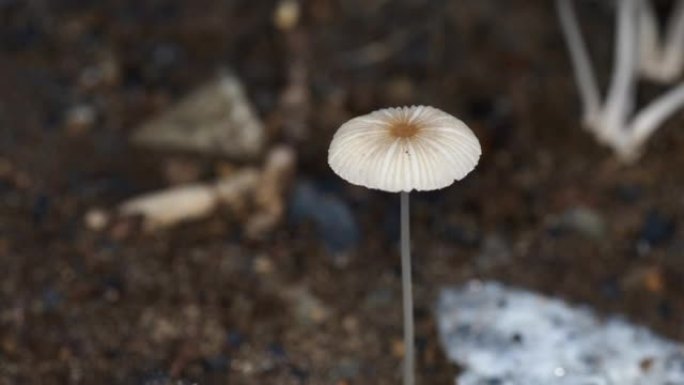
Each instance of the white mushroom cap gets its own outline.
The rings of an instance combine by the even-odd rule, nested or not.
[[[378,110],[366,115],[352,119],[341,126],[334,136],[329,149],[328,162],[333,171],[350,183],[367,187],[391,192],[419,190],[420,191],[441,189],[466,176],[478,163],[481,153],[481,147],[478,140],[471,130],[460,120],[438,109],[427,106],[413,106]]]

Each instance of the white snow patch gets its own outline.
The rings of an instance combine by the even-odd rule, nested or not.
[[[464,368],[456,383],[460,385],[684,385],[684,346],[656,335],[647,329],[629,323],[619,318],[599,319],[589,308],[572,306],[559,299],[550,298],[520,289],[508,287],[498,283],[475,281],[463,287],[444,290],[440,296],[437,312],[439,332],[448,357]]]

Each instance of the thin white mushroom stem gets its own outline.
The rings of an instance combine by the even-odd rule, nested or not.
[[[613,63],[613,74],[607,94],[602,116],[603,123],[599,128],[599,135],[604,139],[611,141],[623,134],[622,130],[626,127],[627,120],[634,107],[634,91],[637,66],[637,12],[639,5],[636,0],[621,0],[617,2],[616,42]]]
[[[556,0],[556,3],[562,30],[569,50],[574,74],[583,106],[583,118],[587,127],[593,127],[593,123],[600,113],[601,107],[599,88],[596,79],[580,29],[574,8],[570,0]]]
[[[404,332],[404,368],[403,385],[415,385],[415,353],[414,330],[413,307],[412,280],[410,247],[409,200],[409,193],[405,191],[400,192],[401,218],[401,245],[402,284],[403,302]]]
[[[680,84],[652,102],[636,115],[631,126],[631,146],[635,148],[640,148],[643,144],[655,131],[662,123],[684,106],[684,84]]]

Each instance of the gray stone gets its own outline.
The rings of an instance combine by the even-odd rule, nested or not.
[[[222,75],[219,79],[199,88],[173,106],[142,126],[133,136],[133,142],[141,145],[170,150],[181,150],[220,155],[232,158],[255,158],[261,153],[265,137],[263,125],[256,115],[238,79],[231,75]]]

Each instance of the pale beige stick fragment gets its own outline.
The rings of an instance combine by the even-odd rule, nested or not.
[[[220,180],[214,183],[200,183],[181,186],[161,191],[149,193],[126,201],[119,206],[119,212],[125,216],[133,216],[137,215],[142,216],[146,230],[154,230],[175,225],[179,223],[206,217],[216,210],[219,204],[226,206],[239,208],[244,207],[245,203],[259,181],[259,171],[249,168],[240,171],[229,177]]]
[[[120,207],[120,212],[126,216],[132,216],[139,215],[143,217],[145,228],[149,230],[172,226],[180,222],[201,218],[210,214],[216,208],[218,200],[215,191],[210,185],[202,184],[192,184],[157,192],[148,193],[124,202]]]

